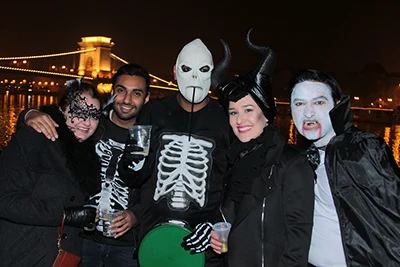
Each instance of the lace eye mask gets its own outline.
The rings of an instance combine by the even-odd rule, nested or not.
[[[86,120],[90,117],[91,117],[96,120],[98,120],[102,114],[101,110],[97,109],[93,104],[88,105],[86,97],[82,97],[82,93],[78,91],[74,91],[69,97],[69,109],[68,113],[70,114],[70,119],[76,118]]]

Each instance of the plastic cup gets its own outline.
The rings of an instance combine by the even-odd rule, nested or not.
[[[135,125],[133,126],[129,126],[128,128],[129,132],[129,136],[131,140],[135,140],[137,145],[138,146],[143,148],[143,151],[131,152],[134,154],[140,154],[144,156],[147,156],[149,152],[150,143],[151,131],[152,126],[150,125]]]
[[[228,251],[228,237],[230,232],[231,226],[231,224],[227,222],[220,222],[213,225],[213,229],[216,233],[218,237],[218,241],[222,243],[221,252],[222,253],[224,253]]]
[[[108,237],[114,237],[115,235],[115,233],[111,233],[111,230],[113,230],[113,228],[110,228],[111,223],[112,225],[112,220],[118,216],[122,214],[123,211],[117,210],[115,211],[103,211],[101,217],[101,218],[103,221],[103,236]]]

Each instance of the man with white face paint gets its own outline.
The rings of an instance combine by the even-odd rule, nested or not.
[[[290,103],[293,120],[299,133],[312,142],[309,151],[309,161],[316,171],[314,222],[309,258],[310,266],[400,266],[400,178],[399,169],[394,159],[391,151],[382,138],[362,131],[353,125],[349,97],[341,93],[338,84],[334,78],[327,74],[316,70],[303,70],[293,76],[290,85],[291,99]]]
[[[227,164],[225,153],[228,149],[231,139],[231,134],[226,113],[217,100],[211,98],[208,94],[211,84],[211,74],[213,70],[219,70],[222,74],[228,63],[225,58],[214,68],[213,59],[210,52],[200,39],[196,39],[183,47],[177,58],[173,71],[176,77],[179,89],[178,94],[152,100],[143,107],[138,119],[138,123],[152,125],[152,133],[149,154],[142,169],[138,171],[131,171],[122,178],[125,182],[136,188],[138,202],[135,213],[140,223],[141,239],[158,224],[167,223],[170,219],[185,222],[192,229],[204,229],[204,233],[211,232],[210,224],[222,220],[218,210],[222,196],[223,186],[223,179]],[[221,266],[221,257],[206,247],[193,247],[192,251],[197,253],[206,250],[206,266]],[[153,267],[160,263],[151,262]],[[141,261],[139,265],[146,265]],[[207,225],[201,224],[208,221]]]

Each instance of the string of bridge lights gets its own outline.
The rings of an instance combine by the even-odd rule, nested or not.
[[[169,85],[169,86],[173,86],[176,87],[178,86],[170,81],[167,81],[152,74],[149,74],[149,76],[153,78],[163,82]],[[111,52],[110,56],[115,59],[120,61],[125,64],[126,64],[129,62],[119,57],[112,53]],[[164,88],[162,87],[150,86],[152,87],[159,88]],[[173,88],[169,88],[167,87],[165,88],[171,89]]]
[[[14,67],[2,66],[0,64],[0,69],[10,70],[17,71],[28,72],[35,73],[52,75],[57,76],[62,76],[74,78],[81,78],[91,80],[93,80],[93,77],[89,77],[85,76],[83,77],[79,75],[70,74],[53,72],[38,70],[30,69],[18,68]]]
[[[95,48],[89,48],[91,49],[87,49],[69,52],[60,53],[43,55],[32,56],[28,56],[10,57],[0,57],[0,61],[8,60],[12,60],[35,59],[51,57],[64,56],[75,54],[89,52],[94,51],[97,49]]]
[[[90,52],[97,50],[96,48],[89,48],[91,49],[86,49],[75,51],[60,53],[42,55],[30,56],[5,57],[0,57],[0,61],[17,60],[21,60],[36,59],[53,57],[64,56],[83,53]],[[69,77],[76,78],[82,78],[81,76],[70,74],[61,73],[44,71],[39,70],[27,69],[11,67],[4,66],[0,66],[0,69],[12,70],[17,71],[22,71],[35,73]],[[154,85],[150,85],[150,87],[163,89],[176,90],[177,85],[171,82],[172,81],[167,81],[163,79],[152,74],[148,74],[153,78],[176,88]],[[111,52],[111,57],[124,63],[125,65],[129,62],[125,60],[112,53]],[[83,78],[93,80],[93,78],[89,77],[85,77]]]

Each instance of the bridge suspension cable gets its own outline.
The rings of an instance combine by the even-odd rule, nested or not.
[[[149,76],[160,81],[165,83],[171,86],[177,87],[178,86],[170,81],[167,81],[152,74],[149,74]],[[128,64],[129,62],[123,59],[112,53],[110,55],[111,57],[124,63],[124,64]],[[164,89],[168,88],[169,89],[175,90],[177,88],[173,88],[163,87],[159,86],[151,85],[151,87]]]
[[[69,55],[82,53],[94,51],[97,49],[95,48],[89,48],[91,49],[87,49],[75,51],[60,53],[43,55],[31,56],[7,57],[0,57],[0,61],[3,60],[15,60],[28,59],[32,59],[45,58],[52,57],[65,56]]]

